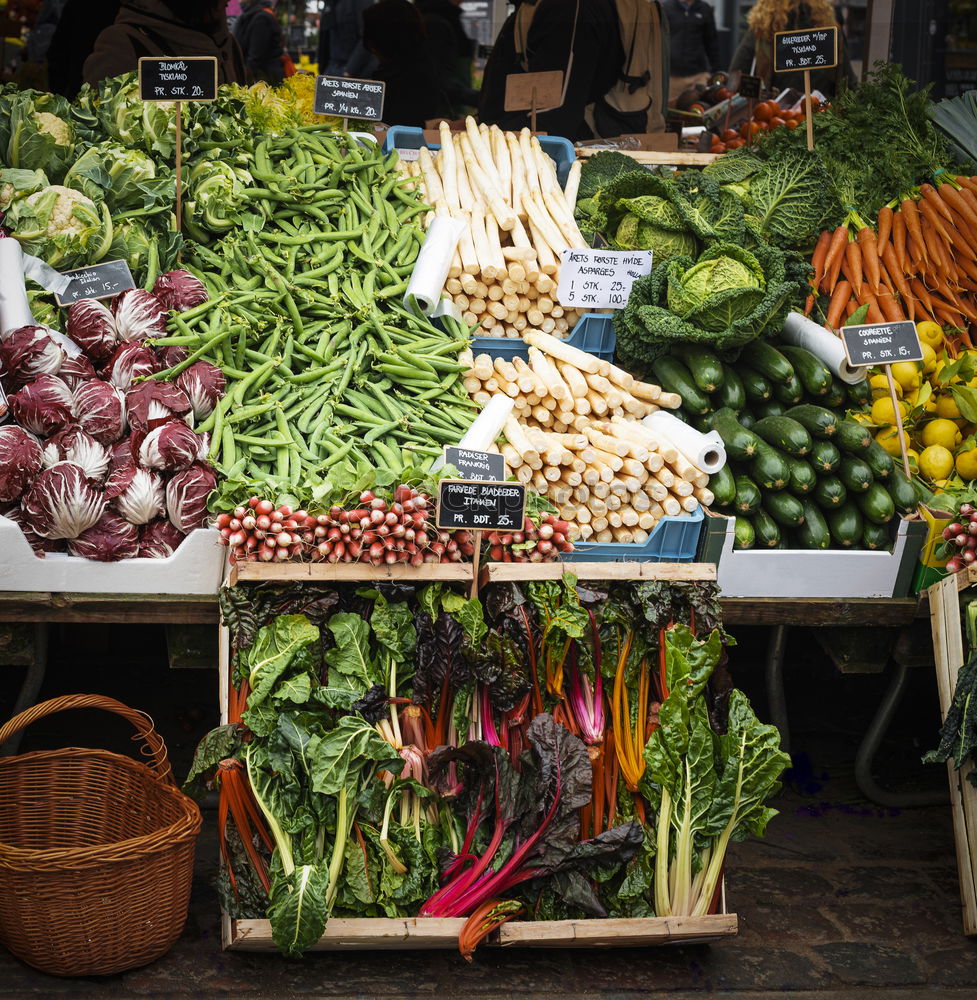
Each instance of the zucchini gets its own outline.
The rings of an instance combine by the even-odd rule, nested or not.
[[[790,468],[790,480],[787,487],[794,495],[801,496],[809,494],[817,487],[818,477],[815,471],[809,463],[803,459],[788,456],[788,461]]]
[[[728,455],[735,460],[742,461],[752,459],[756,454],[760,441],[753,432],[742,425],[740,420],[732,410],[724,408],[715,412],[712,416],[713,429],[718,432],[724,443]]]
[[[682,398],[682,406],[686,411],[695,415],[702,415],[712,411],[712,406],[705,394],[701,393],[687,367],[674,357],[661,357],[653,364],[652,369],[661,387],[667,391],[676,393]]]
[[[846,456],[841,462],[838,471],[838,477],[847,489],[853,493],[865,493],[875,481],[868,463],[860,458],[852,456]]]
[[[794,376],[794,369],[789,360],[782,353],[765,341],[756,339],[747,343],[742,350],[741,358],[748,365],[773,382],[786,382]]]
[[[747,400],[755,402],[762,402],[772,398],[773,390],[771,382],[759,373],[747,367],[740,366],[738,369],[744,389]]]
[[[749,549],[754,547],[755,541],[755,531],[751,522],[747,518],[736,517],[735,522],[735,534],[734,549]]]
[[[759,420],[766,417],[783,416],[787,408],[781,401],[775,399],[771,399],[754,405],[753,411]]]
[[[802,503],[804,514],[804,521],[795,532],[802,548],[809,549],[825,549],[830,547],[831,541],[831,534],[827,523],[821,511],[814,502],[806,498]]]
[[[832,381],[831,388],[828,393],[819,398],[819,402],[827,407],[836,408],[842,408],[847,398],[847,392],[848,386],[833,376]]]
[[[893,500],[889,493],[881,484],[873,482],[867,491],[856,496],[856,502],[863,515],[867,520],[877,524],[884,524],[891,520],[895,513],[895,508]]]
[[[838,509],[827,514],[827,521],[831,535],[840,547],[847,548],[853,548],[862,540],[863,518],[858,508],[852,503],[846,503]]]
[[[750,477],[763,489],[776,492],[785,489],[790,478],[790,469],[785,456],[769,445],[761,439],[757,438],[758,449],[750,467]]]
[[[895,465],[892,457],[874,438],[868,448],[862,456],[871,469],[874,477],[887,483],[891,481],[892,475]]]
[[[819,478],[813,494],[815,500],[823,510],[829,510],[840,507],[845,504],[847,497],[847,491],[840,479],[834,476],[825,476]]]
[[[714,502],[717,507],[728,507],[732,505],[735,499],[736,493],[735,475],[727,463],[716,473],[709,477],[709,488],[714,496]]]
[[[687,366],[697,387],[704,393],[711,394],[721,387],[724,381],[724,370],[722,364],[715,354],[698,344],[691,343],[677,344],[674,351]]]
[[[763,509],[782,527],[796,527],[804,522],[804,507],[800,500],[787,492],[764,495],[762,503]]]
[[[713,428],[712,413],[705,415],[692,417],[688,423],[701,433],[709,433]]]
[[[736,370],[728,365],[723,365],[723,380],[716,392],[713,401],[714,405],[717,409],[727,407],[736,412],[743,410],[746,405],[746,396],[743,382]]]
[[[860,409],[864,403],[871,402],[871,386],[867,377],[853,384],[847,385],[846,397],[851,409]]]
[[[841,455],[837,448],[829,441],[814,440],[810,456],[811,463],[819,475],[832,474],[839,466],[841,459]]]
[[[863,426],[853,421],[843,420],[838,423],[834,443],[843,451],[861,456],[866,452],[872,441],[871,433]]]
[[[802,424],[815,439],[828,439],[835,435],[839,418],[837,414],[821,406],[813,404],[803,404],[792,407],[786,411],[786,416]]]
[[[756,417],[751,412],[744,410],[738,417],[740,423],[743,428],[752,429],[752,428],[756,421]]]
[[[908,515],[917,509],[919,501],[916,490],[911,481],[907,479],[902,468],[894,467],[891,477],[884,484],[892,499],[896,511],[902,515]]]
[[[784,356],[788,359],[805,390],[810,396],[819,397],[828,394],[832,385],[832,373],[819,358],[810,352],[800,347],[783,345],[779,349]]]
[[[891,546],[891,540],[888,526],[883,524],[877,524],[866,520],[863,525],[862,544],[864,548],[872,550],[888,550]]]
[[[790,405],[798,404],[804,399],[805,391],[803,385],[796,375],[783,382],[773,382],[773,389],[774,397],[784,403]]]
[[[735,511],[738,515],[751,514],[760,508],[761,498],[761,492],[755,483],[746,475],[737,475],[735,479],[736,492],[734,502]]]
[[[780,545],[782,533],[776,521],[761,508],[751,516],[751,522],[754,528],[756,547],[765,548],[776,548]]]
[[[770,416],[758,420],[751,431],[771,445],[795,457],[800,457],[809,453],[813,443],[810,434],[800,423],[785,416]]]

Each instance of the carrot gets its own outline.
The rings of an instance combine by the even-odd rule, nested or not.
[[[927,216],[923,215],[920,226],[924,241],[925,255],[929,263],[933,266],[935,276],[946,280],[949,269],[949,260],[944,252],[942,240],[929,222]]]
[[[970,187],[960,187],[959,193],[964,202],[970,206],[977,213],[977,190]]]
[[[904,307],[908,313],[910,319],[914,319],[914,305],[910,289],[904,273],[900,270],[893,245],[887,242],[882,248],[882,259],[888,273],[891,282],[899,293],[903,301]]]
[[[837,329],[840,323],[842,313],[852,294],[852,285],[847,281],[839,281],[835,288],[831,298],[826,318],[825,326],[833,331]]]
[[[934,305],[929,292],[922,280],[917,277],[913,277],[910,282],[913,293],[930,315],[934,313]]]
[[[831,230],[823,230],[819,237],[812,255],[811,264],[814,272],[811,281],[812,288],[815,290],[819,287],[824,276],[825,262],[832,237]]]
[[[813,294],[810,294],[805,298],[804,315],[809,317],[812,310],[815,302],[815,297]]]
[[[862,256],[860,242],[853,240],[847,244],[845,251],[845,260],[843,268],[845,274],[856,294],[861,296],[862,280]]]
[[[879,256],[876,234],[869,226],[863,226],[858,230],[857,239],[862,251],[862,263],[864,272],[872,289],[877,291],[880,283]]]
[[[845,308],[846,318],[850,318],[857,310],[859,306],[856,300],[853,298],[846,303]]]
[[[960,190],[948,183],[941,186],[940,190],[946,203],[950,206],[951,213],[963,217],[971,228],[977,230],[977,210],[971,204]]]
[[[900,211],[893,213],[891,240],[899,270],[904,274],[906,273],[906,242],[907,238],[906,219]]]
[[[924,261],[926,261],[927,248],[923,239],[918,211],[915,204],[911,198],[906,198],[901,202],[900,209],[904,216],[908,234],[913,240]]]
[[[880,246],[888,241],[891,230],[894,214],[892,208],[887,205],[883,205],[880,209],[878,214],[877,237]]]
[[[877,297],[878,303],[882,313],[887,321],[892,322],[904,321],[906,317],[904,313],[888,288],[881,285]]]
[[[921,202],[919,208],[921,212],[948,247],[953,247],[965,253],[973,254],[977,252],[960,232],[952,225],[948,226],[939,211],[929,202]]]
[[[872,292],[863,287],[863,294],[859,299],[859,305],[868,305],[868,312],[866,318],[867,322],[874,323],[880,323],[885,322],[885,317],[880,308],[877,298]]]
[[[949,211],[949,207],[944,201],[940,193],[933,185],[927,184],[923,184],[920,188],[924,201],[933,206],[943,217],[948,222],[952,222]]]
[[[849,232],[847,225],[842,224],[833,232],[824,263],[824,271],[822,278],[821,290],[830,295],[832,294],[839,275]]]

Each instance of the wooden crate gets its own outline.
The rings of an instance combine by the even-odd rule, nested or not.
[[[566,948],[577,947],[632,947],[700,943],[738,934],[738,915],[727,913],[724,886],[720,901],[721,912],[697,918],[683,917],[549,921],[508,921],[489,939],[488,944],[504,947]],[[369,950],[455,950],[463,919],[415,918],[329,919],[323,935],[311,951]],[[558,580],[568,570],[583,580],[715,580],[715,566],[707,564],[633,563],[556,563],[487,564],[479,578],[483,584],[492,580]],[[309,564],[271,564],[243,563],[234,582],[252,581],[426,579],[471,580],[471,564],[434,564],[416,569],[399,566],[373,568],[364,564],[315,564],[312,568],[324,571],[354,571],[337,576],[282,573],[289,570],[309,570]],[[276,952],[268,920],[234,920],[222,911],[222,946],[228,950]],[[230,650],[229,632],[221,625],[219,647],[219,695],[221,722],[226,724]],[[447,577],[425,574],[425,570],[449,569],[455,574]],[[466,578],[457,574],[466,568]]]
[[[943,579],[928,589],[936,671],[941,713],[945,717],[952,701],[959,671],[964,663],[965,652],[958,593],[977,582],[977,568],[972,567]],[[977,790],[967,779],[973,769],[973,764],[969,761],[958,771],[951,760],[947,762],[958,871],[963,909],[964,933],[970,936],[977,935]]]

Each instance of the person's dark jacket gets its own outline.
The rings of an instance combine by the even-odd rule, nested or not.
[[[440,91],[445,104],[436,113],[451,118],[460,117],[469,108],[477,106],[479,98],[478,91],[472,88],[472,68],[474,43],[465,32],[461,21],[460,8],[449,0],[417,0],[416,5],[421,15],[427,36],[429,61],[436,67]]]
[[[83,70],[86,59],[93,51],[100,33],[113,24],[119,12],[120,0],[67,0],[47,51],[48,69],[48,85],[50,90],[73,100],[83,84]]]
[[[165,0],[123,0],[114,23],[99,34],[92,52],[85,62],[83,74],[85,82],[96,84],[102,79],[135,71],[140,57],[185,56],[216,56],[218,63],[218,83],[246,83],[246,71],[240,48],[228,30],[223,4],[211,22],[190,24],[176,16]]]
[[[357,62],[363,64],[367,58],[362,45],[363,13],[375,0],[338,0],[324,8],[320,20],[320,35],[318,53],[319,73],[324,74],[357,76],[363,67],[355,63],[351,69],[346,68],[355,55],[359,57]]]
[[[718,40],[713,8],[703,0],[693,0],[689,4],[683,0],[664,0],[664,9],[668,18],[670,37],[670,72],[672,76],[688,76],[718,70],[720,66]]]
[[[615,0],[563,0],[540,0],[527,39],[528,66],[524,68],[517,57],[514,30],[518,9],[503,25],[485,69],[479,109],[480,120],[510,130],[530,126],[530,111],[508,112],[504,110],[506,77],[513,73],[567,70],[572,38],[573,59],[564,102],[559,108],[536,115],[539,131],[572,139],[592,138],[584,119],[585,108],[607,92],[616,83],[624,61]],[[577,10],[579,14],[574,37],[574,23]]]
[[[281,26],[274,14],[261,0],[254,0],[243,6],[243,11],[234,24],[234,36],[240,45],[250,78],[277,85],[284,79],[283,54],[283,38]]]

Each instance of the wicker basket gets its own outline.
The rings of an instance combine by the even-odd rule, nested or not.
[[[185,923],[192,878],[195,842],[202,821],[198,806],[175,786],[163,741],[148,716],[108,697],[72,694],[27,709],[0,728],[0,744],[37,719],[71,708],[100,708],[120,715],[133,725],[148,765],[105,750],[70,748],[0,758],[0,942],[21,960],[47,973],[70,976],[103,975],[143,966],[164,954],[180,934]]]

